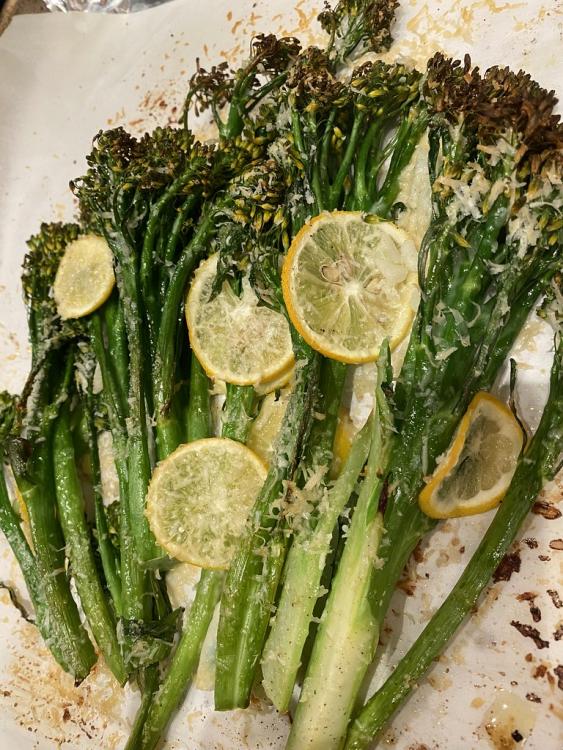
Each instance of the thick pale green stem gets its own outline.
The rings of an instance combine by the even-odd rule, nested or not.
[[[286,750],[337,750],[343,743],[356,698],[368,668],[373,659],[378,641],[380,623],[373,613],[369,596],[373,569],[378,563],[378,550],[383,528],[382,516],[378,509],[379,497],[386,474],[392,425],[390,413],[383,391],[383,385],[389,376],[388,348],[382,351],[378,365],[378,380],[367,471],[347,535],[345,546],[317,634]]]
[[[277,612],[264,649],[262,659],[263,686],[268,696],[278,710],[284,712],[288,710],[304,647],[317,599],[321,596],[321,581],[335,526],[353,491],[368,454],[372,428],[370,419],[356,438],[343,470],[333,487],[325,491],[325,496],[320,500],[319,521],[314,530],[298,535],[293,543],[284,572],[283,586]]]

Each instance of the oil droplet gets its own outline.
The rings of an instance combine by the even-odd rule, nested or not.
[[[500,691],[497,697],[486,714],[483,727],[492,746],[497,750],[514,750],[524,746],[534,726],[536,717],[534,712],[526,701],[514,694],[506,691]]]

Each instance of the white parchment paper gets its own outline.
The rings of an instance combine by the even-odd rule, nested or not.
[[[123,124],[137,134],[177,117],[197,55],[205,66],[226,57],[234,63],[246,54],[252,33],[259,31],[295,34],[307,45],[319,36],[315,18],[321,2],[272,0],[177,0],[135,15],[46,14],[16,17],[0,41],[0,388],[20,389],[27,371],[28,347],[19,276],[26,240],[42,220],[71,219],[73,207],[67,181],[83,172],[92,137],[98,129]],[[563,616],[546,590],[558,590],[563,598],[561,553],[549,545],[563,534],[561,520],[549,521],[531,514],[517,545],[522,569],[509,580],[491,586],[478,613],[463,628],[416,693],[395,718],[380,744],[403,750],[455,750],[496,747],[484,728],[493,705],[497,717],[512,711],[527,725],[527,749],[560,750],[563,695],[553,669],[563,662],[562,644],[552,636]],[[32,627],[23,622],[4,593],[0,592],[0,748],[120,748],[138,698],[129,689],[122,694],[102,664],[79,688],[57,668]],[[503,0],[403,0],[394,36],[399,40],[390,54],[411,58],[422,65],[437,48],[460,57],[467,51],[482,68],[499,63],[527,69],[544,87],[562,90],[561,37],[563,6],[558,0],[507,2]],[[491,516],[442,523],[424,544],[395,597],[383,634],[382,658],[374,679],[378,683],[427,621],[468,560]],[[166,747],[193,750],[282,749],[289,722],[257,700],[247,712],[213,713],[211,693],[193,689],[172,725]],[[548,371],[549,335],[533,320],[514,353],[522,365],[522,401],[531,421],[541,408]],[[527,603],[515,597],[531,590],[543,615],[538,627],[551,646],[541,651],[509,625],[512,619],[531,623]],[[0,542],[0,580],[22,584],[15,564],[2,538]],[[561,486],[550,489],[550,498],[557,503],[562,494]]]

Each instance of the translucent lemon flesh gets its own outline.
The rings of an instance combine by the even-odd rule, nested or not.
[[[293,352],[289,324],[282,314],[261,305],[247,278],[243,278],[241,294],[237,296],[226,281],[217,296],[212,295],[217,268],[218,255],[214,255],[203,263],[197,271],[187,296],[186,307],[186,317],[191,345],[208,376],[238,385],[255,385],[273,380],[290,368],[293,362]]]
[[[238,442],[223,438],[210,438],[196,441],[181,446],[156,467],[148,489],[146,513],[152,531],[157,541],[173,558],[205,568],[227,569],[247,520],[247,516],[266,477],[266,467],[253,451]]]
[[[292,322],[311,347],[328,357],[350,363],[358,363],[376,360],[383,339],[388,338],[393,349],[408,333],[418,300],[416,247],[409,235],[390,222],[368,220],[359,212],[324,213],[310,221],[295,237],[283,266],[282,279],[284,299]]]
[[[84,235],[71,242],[66,248],[58,268],[53,287],[54,297],[59,315],[64,319],[79,318],[87,315],[100,307],[109,298],[115,283],[112,254],[105,238],[93,235]]]
[[[435,518],[446,518],[481,513],[498,505],[510,484],[523,443],[523,436],[519,424],[507,407],[489,394],[481,393],[476,395],[461,423],[452,445],[419,497],[421,508],[428,515]]]

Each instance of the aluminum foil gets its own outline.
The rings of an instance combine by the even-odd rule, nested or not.
[[[51,11],[69,12],[110,13],[127,13],[136,12],[157,6],[170,1],[168,0],[44,0],[46,7]]]

